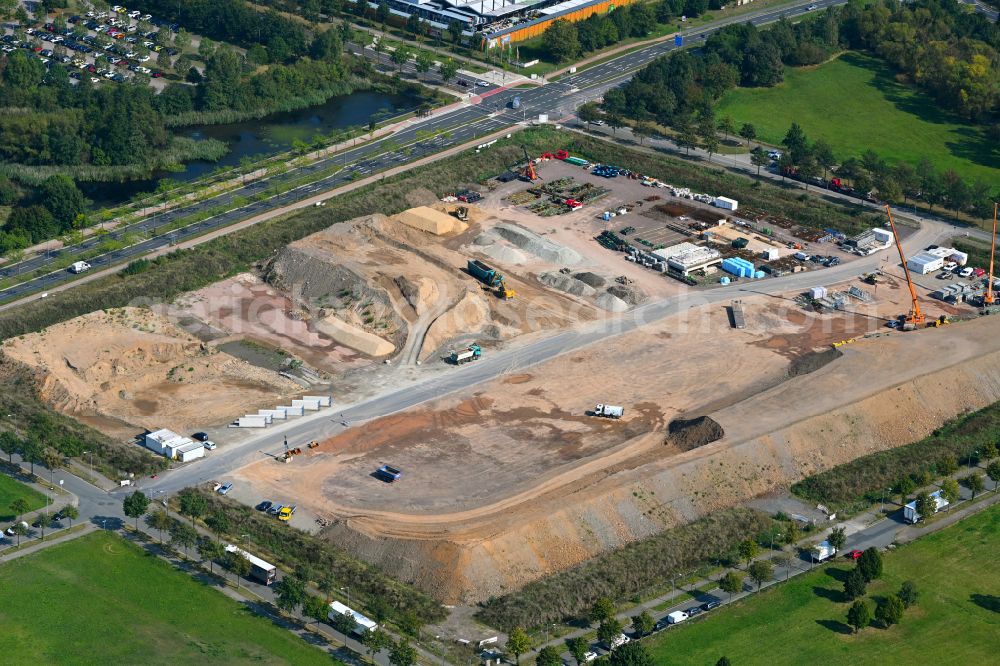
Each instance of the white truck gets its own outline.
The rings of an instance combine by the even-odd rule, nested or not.
[[[815,562],[822,562],[834,556],[837,551],[828,541],[824,540],[815,546],[815,547],[811,553],[812,557]]]
[[[88,270],[92,267],[90,264],[84,261],[77,261],[72,264],[69,268],[70,273],[78,274]]]
[[[678,624],[690,618],[687,612],[681,611],[674,611],[667,615],[667,623],[672,625],[673,624]]]
[[[594,415],[596,416],[614,419],[620,419],[623,415],[624,410],[623,407],[619,406],[603,404],[597,404],[594,410]]]

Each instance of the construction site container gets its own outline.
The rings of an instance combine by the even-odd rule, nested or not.
[[[272,421],[275,419],[281,420],[285,420],[287,417],[286,411],[282,409],[263,409],[258,411],[258,415],[269,417]]]
[[[302,406],[305,410],[312,411],[318,411],[320,407],[319,401],[307,399],[295,400],[294,399],[291,401],[293,406]]]
[[[961,266],[965,266],[968,261],[968,254],[957,250],[953,249],[951,253],[948,257],[949,260],[955,262]]]
[[[827,288],[820,286],[816,287],[812,287],[810,290],[810,296],[813,300],[817,300],[822,299],[827,297],[828,293]]]
[[[742,237],[738,237],[731,242],[731,245],[733,248],[740,249],[746,248],[749,244],[749,239]]]
[[[578,157],[569,157],[564,160],[568,163],[578,166],[585,167],[589,165],[588,161]]]
[[[923,252],[911,257],[907,261],[907,267],[909,270],[919,274],[927,274],[939,270],[944,266],[945,258],[927,252]]]
[[[735,211],[738,209],[738,201],[727,197],[720,196],[715,198],[713,205],[720,208],[728,210]]]
[[[276,408],[285,412],[286,416],[302,416],[304,413],[304,408],[300,405],[295,405],[293,406],[281,406]]]
[[[235,427],[246,428],[265,428],[267,425],[266,417],[258,415],[247,415],[236,419],[232,425]]]
[[[735,257],[731,257],[723,260],[721,266],[722,270],[739,277],[751,277],[754,272],[754,267],[752,263],[744,259]]]
[[[308,395],[303,397],[303,399],[308,400],[313,400],[317,401],[321,407],[327,407],[331,406],[331,396],[312,396]]]
[[[780,259],[780,252],[776,249],[772,248],[764,250],[762,254],[767,261],[774,261]]]

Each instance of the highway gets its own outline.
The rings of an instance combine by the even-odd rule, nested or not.
[[[52,271],[0,290],[0,302],[7,302],[50,290],[75,278],[67,271],[55,267],[95,251],[106,239],[119,240],[128,235],[152,236],[157,229],[183,218],[205,211],[233,206],[225,212],[139,243],[86,259],[97,270],[114,266],[228,226],[261,213],[278,209],[384,170],[435,154],[450,146],[463,144],[481,136],[510,127],[541,114],[548,114],[554,120],[570,114],[583,102],[600,98],[605,91],[628,80],[636,70],[676,48],[670,39],[628,53],[552,82],[522,90],[501,89],[494,85],[473,88],[481,98],[480,102],[433,115],[387,137],[346,150],[299,169],[254,181],[231,191],[185,206],[150,216],[101,236],[92,237],[78,244],[35,256],[0,269],[0,280],[48,269]],[[822,8],[842,4],[845,0],[817,0],[813,3],[804,2],[732,18],[684,33],[686,39],[700,39],[725,25],[736,22],[749,22],[758,25],[805,14],[810,3]],[[334,175],[322,177],[294,189],[237,207],[233,200],[259,197],[280,184],[317,174],[338,166],[344,168]],[[448,135],[418,141],[417,133],[440,131]],[[508,105],[515,95],[521,97],[521,109],[509,109]],[[411,150],[406,156],[399,151],[407,145]]]

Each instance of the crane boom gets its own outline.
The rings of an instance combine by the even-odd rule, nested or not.
[[[905,316],[904,323],[915,327],[924,323],[924,315],[921,313],[917,297],[909,271],[898,233],[894,224],[889,205],[887,203],[885,207],[902,265],[910,293],[912,304],[909,314]]]
[[[984,300],[984,305],[988,306],[994,304],[993,285],[994,257],[995,253],[996,238],[997,218],[998,204],[995,202],[994,211],[993,226],[990,263],[989,273],[986,294]]]

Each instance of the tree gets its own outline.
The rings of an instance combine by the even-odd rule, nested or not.
[[[762,584],[773,579],[773,568],[771,562],[766,560],[757,560],[750,564],[748,568],[748,575],[756,584],[759,592]]]
[[[970,490],[972,494],[972,499],[974,500],[977,494],[985,489],[985,483],[982,474],[978,472],[974,472],[963,479],[964,483]]]
[[[828,143],[822,139],[818,139],[814,143],[811,151],[817,164],[822,168],[824,179],[826,178],[829,170],[837,163],[833,153],[832,149]]]
[[[719,581],[720,589],[728,593],[731,601],[733,594],[743,591],[743,577],[741,573],[734,571],[728,571]]]
[[[735,123],[731,116],[727,115],[718,121],[718,129],[724,132],[725,139],[728,141],[730,135],[736,132]]]
[[[458,66],[451,58],[442,62],[439,66],[438,72],[442,79],[442,81],[446,83],[455,78],[458,70]]]
[[[863,574],[858,568],[850,570],[844,582],[844,592],[848,599],[856,599],[864,595],[866,591],[866,587],[867,583]]]
[[[173,42],[178,51],[185,51],[191,44],[191,38],[189,33],[184,28],[180,28],[174,36]]]
[[[389,660],[393,666],[412,666],[416,663],[417,653],[414,647],[409,643],[408,639],[405,638],[393,645],[390,651]]]
[[[918,593],[915,582],[909,580],[902,583],[898,596],[902,602],[905,608],[909,608],[917,603],[918,597]]]
[[[223,559],[226,553],[223,545],[215,539],[205,538],[200,541],[198,545],[198,550],[201,557],[209,562],[210,568],[210,573],[214,573],[214,565],[215,561]]]
[[[846,542],[846,531],[843,526],[833,528],[827,538],[828,543],[837,551],[839,551],[843,549]]]
[[[614,602],[610,599],[606,597],[601,597],[594,602],[589,614],[589,618],[592,623],[600,623],[615,616],[616,609]]]
[[[305,599],[302,603],[302,610],[304,615],[313,619],[319,622],[325,622],[328,617],[329,608],[328,604],[323,598],[312,595],[305,595]],[[378,628],[370,632],[366,632],[362,637],[362,643],[364,643],[367,634],[376,631],[380,631]]]
[[[239,552],[228,552],[226,556],[226,565],[236,578],[238,589],[240,586],[240,579],[247,576],[251,570],[251,563]]]
[[[558,20],[549,25],[543,34],[542,39],[543,49],[557,62],[562,62],[576,57],[580,50],[577,26],[565,20]]]
[[[585,122],[589,125],[601,118],[601,113],[598,105],[594,102],[588,102],[581,105],[577,110],[577,114],[581,121]]]
[[[623,630],[623,623],[612,617],[602,621],[597,630],[597,638],[606,646],[611,647],[616,639],[620,636]]]
[[[149,499],[145,494],[137,490],[126,497],[123,502],[123,509],[126,516],[131,517],[135,519],[135,528],[138,529],[138,519],[146,513],[149,505]]]
[[[420,74],[425,74],[430,70],[434,63],[434,57],[432,53],[425,51],[421,51],[416,55],[415,66],[416,71]]]
[[[621,128],[625,126],[624,119],[623,121],[622,117],[616,114],[608,114],[607,117],[607,124],[611,127],[613,131],[613,135],[616,135],[616,131]]]
[[[41,461],[42,447],[38,441],[33,438],[28,438],[23,443],[21,449],[21,456],[23,460],[29,463],[31,476],[34,476],[34,464]],[[10,218],[8,218],[8,225],[10,222]],[[16,207],[14,210],[17,211]]]
[[[982,445],[980,449],[983,460],[990,461],[996,458],[1000,455],[996,443],[989,441]]]
[[[608,660],[609,666],[655,666],[656,663],[651,656],[645,646],[641,643],[634,641],[621,646],[612,652]]]
[[[877,607],[875,613],[875,618],[885,629],[901,621],[904,611],[904,605],[901,599],[893,594],[889,594]]]
[[[541,648],[535,662],[537,666],[562,666],[562,661],[559,649],[550,645]]]
[[[44,540],[45,528],[51,524],[52,520],[52,516],[44,510],[36,515],[36,523],[41,533],[41,539]]]
[[[462,23],[455,19],[452,19],[449,23],[446,30],[452,43],[457,44],[462,37],[463,27]]]
[[[854,628],[855,633],[870,625],[872,618],[872,612],[869,604],[863,599],[858,599],[854,601],[847,614],[848,624]]]
[[[197,519],[205,515],[208,507],[208,500],[202,495],[192,490],[187,490],[179,494],[180,512],[184,515],[190,516],[192,526]]]
[[[868,547],[857,560],[857,568],[862,574],[868,583],[881,577],[883,570],[883,563],[881,554],[876,547]]]
[[[578,666],[582,666],[585,662],[586,654],[589,650],[589,642],[582,636],[578,636],[566,640],[566,644],[567,648],[575,660]]]
[[[639,121],[633,126],[632,131],[633,135],[639,138],[640,145],[643,145],[643,140],[656,134],[656,130],[649,122]]]
[[[154,529],[158,530],[159,534],[160,543],[163,544],[163,532],[169,529],[174,521],[164,510],[158,509],[151,514],[149,518],[149,525]]]
[[[916,484],[910,476],[904,475],[894,484],[893,489],[894,492],[900,496],[900,504],[904,504],[906,496],[916,488]]]
[[[941,496],[952,504],[958,500],[960,496],[960,493],[958,483],[954,478],[945,478],[941,484]]]
[[[739,544],[738,548],[738,552],[740,559],[746,562],[748,566],[753,559],[759,554],[759,546],[756,541],[750,539],[746,539]]]
[[[994,482],[994,492],[996,492],[998,487],[1000,484],[1000,460],[993,460],[987,467],[987,474]]]
[[[937,470],[941,475],[950,475],[957,471],[958,467],[957,461],[953,455],[948,454],[942,457],[936,464]]]
[[[637,615],[632,618],[632,625],[640,637],[644,636],[652,632],[655,627],[656,622],[649,612],[644,610],[643,612]]]
[[[180,546],[184,551],[185,559],[188,555],[188,549],[197,543],[198,538],[198,534],[193,527],[175,520],[170,530],[171,542],[176,546]]]
[[[76,506],[71,504],[64,507],[61,511],[62,515],[70,521],[71,528],[73,521],[79,517],[79,512]]]
[[[916,496],[915,503],[915,509],[919,520],[923,520],[932,515],[936,512],[936,501],[926,492],[921,492]]]
[[[11,502],[10,507],[15,514],[17,521],[20,521],[23,514],[27,513],[30,509],[30,505],[25,498],[19,497]]]
[[[732,666],[730,661],[727,656],[723,656],[717,661],[715,666]]]
[[[369,657],[374,663],[374,655],[383,649],[390,647],[392,645],[392,641],[388,634],[380,628],[367,631],[362,635],[361,641],[369,653]],[[324,604],[324,609],[326,608],[326,604]]]
[[[289,613],[293,613],[296,608],[304,602],[306,596],[305,591],[305,582],[297,576],[293,575],[286,575],[274,585],[275,599],[277,606],[281,609]]]
[[[715,132],[713,131],[701,137],[704,149],[708,154],[710,163],[714,153],[718,151],[720,143]]]
[[[757,174],[759,177],[761,168],[770,164],[770,158],[762,147],[758,146],[751,151],[751,163],[757,167]]]
[[[515,627],[510,633],[506,644],[506,648],[515,655],[515,661],[518,665],[520,656],[530,649],[531,642],[530,638],[526,632],[522,627]]]
[[[409,59],[411,54],[409,49],[403,45],[400,45],[395,48],[390,57],[392,62],[397,65],[398,71],[401,71],[402,67]]]
[[[796,160],[805,152],[808,145],[808,140],[803,130],[798,124],[793,122],[782,141],[782,143],[792,155],[793,159]]]
[[[14,524],[12,528],[17,538],[16,541],[16,545],[19,546],[20,538],[28,534],[28,530],[22,521],[19,520]]]

